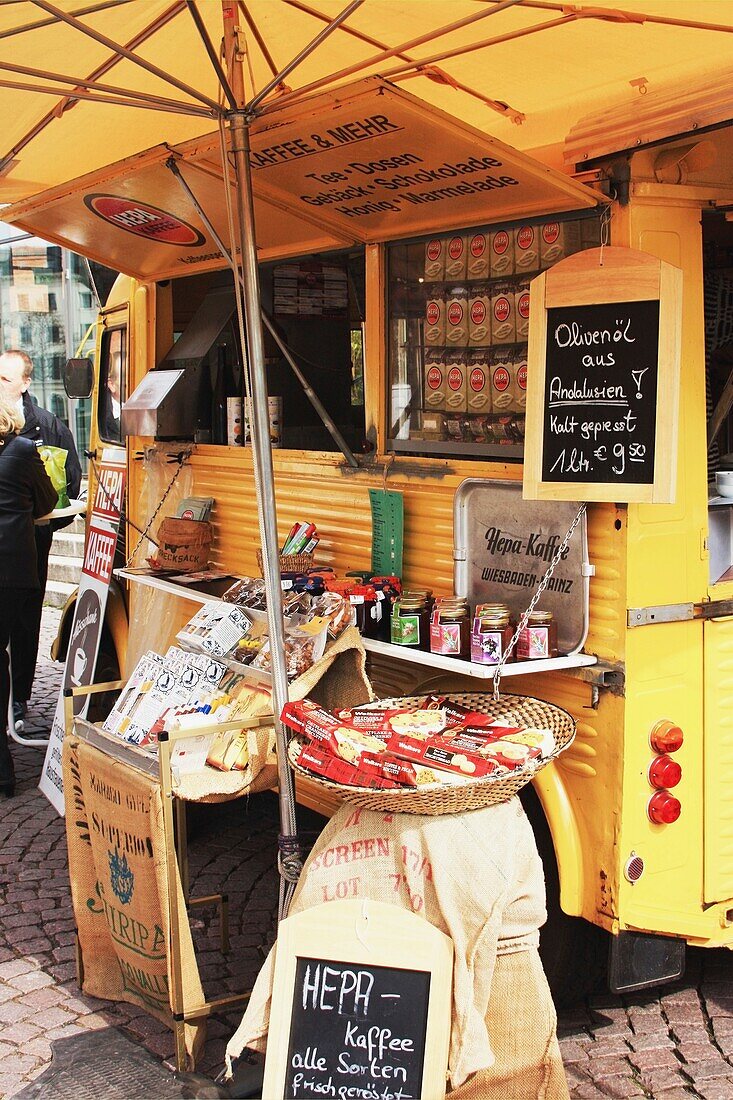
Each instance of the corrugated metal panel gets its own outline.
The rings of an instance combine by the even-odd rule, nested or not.
[[[599,504],[588,508],[588,536],[590,561],[595,567],[595,575],[591,577],[589,601],[590,613],[590,624],[585,649],[604,660],[617,661],[624,659],[626,620],[626,526],[616,529],[615,522],[625,522],[625,513],[610,505]]]
[[[733,897],[733,785],[729,782],[733,769],[733,618],[704,624],[704,681],[705,733],[704,752],[705,762],[704,795],[705,846],[704,851],[704,896],[707,903]]]
[[[283,541],[296,519],[307,519],[316,524],[321,538],[317,551],[317,564],[334,566],[338,571],[370,567],[372,528],[368,488],[382,488],[385,483],[383,466],[348,472],[337,458],[291,453],[274,456],[279,538]],[[409,586],[425,586],[441,592],[453,591],[453,500],[456,489],[464,477],[481,475],[506,476],[505,469],[466,463],[459,472],[447,465],[402,461],[389,465],[386,487],[404,493],[404,583]],[[256,550],[259,545],[254,481],[249,450],[228,451],[224,460],[211,448],[201,448],[192,458],[196,494],[214,496],[217,502],[213,517],[215,540],[212,552],[216,561],[237,572],[256,571]]]

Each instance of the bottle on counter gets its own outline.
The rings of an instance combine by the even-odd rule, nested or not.
[[[532,660],[552,658],[558,656],[557,637],[557,625],[553,617],[552,612],[535,610],[531,613],[525,626],[518,637],[516,654],[517,660]]]
[[[380,634],[380,629],[383,612],[382,601],[377,599],[377,592],[373,586],[365,584],[355,584],[352,589],[348,598],[352,606],[355,617],[355,624],[361,635],[371,638],[378,638]]]

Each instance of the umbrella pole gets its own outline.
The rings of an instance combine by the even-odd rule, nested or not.
[[[302,864],[296,829],[293,775],[288,763],[287,742],[280,715],[289,695],[285,655],[283,611],[272,456],[269,431],[268,399],[265,366],[254,213],[249,157],[249,116],[240,108],[229,115],[235,174],[247,349],[251,394],[251,436],[261,538],[271,656],[273,702],[277,748],[280,812],[279,862],[280,880],[279,920],[285,916]],[[231,48],[236,34],[233,22],[232,5],[223,4],[226,56],[232,60],[229,74],[233,91],[240,104],[244,102],[242,73],[236,50]]]

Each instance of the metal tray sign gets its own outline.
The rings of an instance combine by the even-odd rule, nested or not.
[[[456,594],[467,596],[470,603],[501,602],[508,606],[515,620],[526,608],[577,512],[579,504],[566,501],[528,501],[522,499],[522,483],[484,479],[467,479],[457,489],[454,505],[454,582]],[[558,626],[558,647],[561,654],[575,654],[583,647],[588,628],[589,577],[592,571],[588,561],[586,517],[584,515],[539,604],[539,609],[552,611]]]

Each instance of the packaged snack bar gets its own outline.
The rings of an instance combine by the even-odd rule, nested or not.
[[[530,303],[530,296],[529,281],[526,280],[519,283],[515,286],[515,303],[516,337],[518,341],[525,341],[528,339],[529,327]]]
[[[365,772],[345,760],[334,756],[320,744],[306,744],[301,748],[297,761],[298,765],[333,782],[354,786],[371,788],[392,789],[398,787],[397,783],[380,775],[376,772]]]
[[[580,250],[583,246],[581,236],[581,228],[580,223],[571,221],[548,221],[540,226],[540,264],[543,269],[551,266],[563,258]]]
[[[387,743],[388,752],[394,756],[443,771],[447,771],[469,778],[482,778],[496,773],[498,769],[498,761],[479,754],[460,750],[445,749],[442,738],[436,737],[422,739],[413,737],[397,732]]]
[[[222,771],[245,771],[249,765],[250,756],[248,744],[247,731],[243,730],[238,731],[234,730],[217,734],[207,756],[206,763],[210,766]]]
[[[487,414],[491,412],[490,359],[488,349],[477,348],[469,351],[466,365],[467,375],[467,410],[469,414]]]

